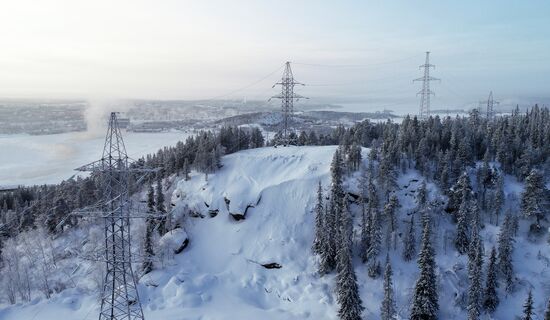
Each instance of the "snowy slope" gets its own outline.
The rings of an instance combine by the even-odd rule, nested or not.
[[[205,181],[203,175],[195,176],[189,181],[181,181],[173,198],[208,217],[201,219],[188,219],[191,246],[178,260],[179,278],[160,278],[158,287],[150,297],[161,309],[171,298],[162,292],[168,287],[181,293],[193,302],[178,301],[181,307],[189,309],[185,312],[192,320],[204,314],[204,319],[233,319],[237,313],[244,319],[316,319],[334,315],[330,279],[319,279],[315,272],[315,263],[309,249],[311,245],[313,216],[310,210],[313,206],[315,186],[319,180],[328,186],[330,162],[336,147],[290,147],[286,148],[268,148],[244,151],[225,157],[223,163],[224,167]],[[230,213],[243,213],[249,204],[256,206],[247,210],[246,219],[237,222],[229,216],[225,200],[230,199],[229,209]],[[282,265],[281,269],[266,269],[259,265],[274,262]],[[220,209],[216,218],[209,218],[208,210]],[[159,313],[165,315],[177,315],[177,310]]]
[[[191,241],[186,249],[140,280],[139,290],[146,319],[336,319],[337,307],[334,296],[334,273],[321,278],[316,273],[316,258],[311,253],[314,217],[312,212],[317,182],[322,181],[326,195],[330,182],[329,166],[336,146],[322,147],[297,147],[252,149],[225,156],[222,160],[223,168],[206,178],[203,174],[193,174],[190,181],[180,181],[172,197],[175,212],[180,213],[189,210],[204,217],[186,218],[185,227]],[[522,223],[515,245],[514,263],[519,281],[517,291],[507,297],[500,287],[499,294],[501,302],[493,319],[511,319],[520,314],[527,288],[533,289],[537,314],[542,315],[550,287],[550,251],[546,243],[531,243],[524,239],[526,225]],[[452,245],[454,226],[443,212],[434,215],[434,246],[438,265],[441,319],[465,319],[467,313],[456,304],[455,294],[467,290],[466,266],[467,258],[456,254]],[[83,288],[65,290],[49,300],[38,298],[26,305],[0,307],[0,319],[95,319],[98,307],[96,296]],[[402,319],[406,319],[418,270],[415,261],[407,263],[401,260],[401,242],[395,251],[389,250],[393,268],[397,308]],[[368,278],[366,268],[356,257],[355,266],[366,319],[379,319],[379,308],[382,297],[382,280]],[[406,231],[408,216],[415,209],[415,193],[423,178],[413,171],[399,177],[399,197],[401,204],[399,222],[400,233]],[[487,223],[482,231],[486,252],[496,243],[498,228]],[[521,192],[522,186],[507,178],[507,192],[511,195]],[[359,220],[358,207],[352,204],[351,208],[355,216],[356,244],[359,236]],[[348,190],[356,190],[356,174],[344,181]],[[438,200],[439,192],[433,184],[428,184],[431,200]],[[266,269],[259,264],[277,263],[283,266],[279,269]],[[237,221],[229,214],[243,214],[249,205],[245,220]],[[176,234],[164,236],[168,242],[171,236],[180,237]],[[383,262],[385,254],[384,249],[379,259]],[[417,241],[420,237],[420,227],[417,227]],[[369,150],[363,149],[364,159]],[[217,216],[210,216],[217,209]]]

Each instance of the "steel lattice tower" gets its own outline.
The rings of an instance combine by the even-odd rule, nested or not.
[[[486,104],[486,115],[488,119],[492,119],[495,115],[494,106],[499,104],[499,102],[493,100],[493,94],[491,90],[488,98],[486,101],[482,101],[479,103],[484,104]]]
[[[281,105],[283,117],[282,140],[283,138],[282,144],[286,146],[290,143],[289,139],[289,135],[292,129],[290,127],[291,118],[294,110],[294,101],[303,98],[307,99],[307,98],[294,93],[294,85],[300,85],[304,86],[304,84],[294,80],[293,75],[290,64],[287,60],[281,81],[272,86],[281,85],[281,94],[272,97],[272,98],[281,99]]]
[[[430,76],[430,68],[435,68],[435,66],[429,63],[429,56],[430,52],[426,52],[426,59],[424,65],[419,66],[420,69],[424,68],[424,73],[423,77],[412,80],[415,81],[421,81],[423,82],[421,91],[418,92],[417,95],[420,94],[421,96],[419,116],[421,118],[425,118],[429,117],[430,113],[430,95],[434,95],[434,92],[430,90],[430,81],[439,80],[441,79],[435,78]]]
[[[106,266],[106,273],[101,298],[101,308],[99,316],[99,320],[143,320],[144,317],[131,264],[130,210],[129,191],[129,178],[131,173],[151,172],[156,170],[129,166],[130,162],[125,148],[115,111],[110,116],[103,152],[101,159],[76,169],[80,171],[88,171],[98,175],[101,181],[100,186],[103,190],[102,199],[99,205],[99,215],[104,219],[104,242],[105,246],[104,255]]]

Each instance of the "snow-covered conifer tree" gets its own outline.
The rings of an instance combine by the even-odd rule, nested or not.
[[[484,298],[483,305],[486,311],[490,313],[494,312],[499,303],[499,299],[498,294],[496,290],[498,286],[497,278],[498,276],[497,271],[497,254],[496,249],[494,246],[491,251],[490,257],[488,262],[486,284],[484,292]]]
[[[523,306],[523,314],[521,319],[524,320],[533,320],[533,318],[534,312],[532,291],[531,290],[528,292],[528,296]]]
[[[512,216],[508,213],[505,217],[500,229],[498,240],[498,267],[501,275],[504,279],[506,283],[506,287],[505,288],[507,292],[511,292],[512,288],[514,273],[512,258],[513,247],[512,228]]]
[[[366,262],[368,259],[368,252],[370,245],[371,232],[370,231],[371,223],[370,214],[367,213],[371,211],[369,209],[367,212],[368,195],[369,179],[366,168],[363,167],[361,170],[361,174],[359,178],[360,204],[361,202],[361,235],[359,248],[360,252],[359,255],[363,262]]]
[[[164,196],[162,184],[162,179],[160,175],[157,175],[156,192],[156,210],[158,215],[164,215],[158,218],[158,223],[157,230],[160,236],[164,235],[166,232],[166,227],[167,222],[166,211],[164,201],[165,201]]]
[[[375,208],[371,215],[371,228],[370,230],[371,234],[370,241],[370,245],[367,254],[367,259],[369,262],[369,276],[374,277],[378,276],[380,272],[380,263],[377,258],[379,254],[381,249],[382,239],[382,234],[381,219],[380,212]]]
[[[405,261],[411,261],[416,255],[416,238],[415,233],[414,216],[411,216],[410,225],[409,223],[409,228],[406,235],[405,236],[404,240],[402,256]]]
[[[498,227],[499,223],[499,220],[500,214],[504,206],[505,201],[504,186],[503,174],[499,174],[497,179],[494,200],[493,205],[492,203],[492,208],[496,217],[496,219],[495,223]]]
[[[454,244],[455,242],[455,247],[460,254],[464,254],[467,253],[469,245],[468,222],[469,213],[468,211],[469,207],[467,202],[460,203],[460,208],[458,214],[458,218],[456,230],[456,234]]]
[[[472,241],[470,244],[469,265],[468,274],[469,281],[468,296],[468,320],[478,320],[481,313],[482,305],[482,293],[483,295],[482,286],[482,253],[479,234],[472,237]],[[477,229],[476,225],[473,229]]]
[[[420,271],[419,277],[416,281],[411,309],[410,320],[434,320],[438,318],[438,313],[439,307],[437,285],[435,270],[435,252],[431,243],[431,225],[430,220],[426,214],[423,223],[423,229],[421,249],[418,260],[417,260]]]
[[[381,320],[390,320],[395,319],[396,315],[396,308],[394,300],[393,282],[392,279],[393,274],[391,264],[389,258],[389,254],[386,258],[386,264],[384,274],[384,286],[383,288],[384,292],[384,296],[381,307]]]
[[[449,201],[448,206],[451,210],[455,211],[459,210],[461,204],[470,200],[472,190],[468,174],[465,170],[460,177],[455,185],[453,186],[452,191],[449,197]]]
[[[315,236],[313,244],[312,249],[315,254],[321,254],[323,242],[325,237],[324,236],[325,229],[324,220],[323,196],[322,189],[322,185],[320,180],[318,184],[317,195],[317,202],[315,208]]]
[[[352,221],[350,213],[344,205],[338,209],[342,210],[339,215],[341,217],[340,230],[340,245],[338,249],[337,270],[336,284],[337,290],[337,299],[339,306],[338,314],[340,319],[345,320],[360,320],[363,308],[361,299],[359,295],[356,275],[352,263]]]
[[[142,264],[142,270],[145,275],[153,270],[153,258],[154,254],[153,243],[153,233],[155,226],[155,220],[152,216],[155,212],[155,195],[154,190],[152,185],[149,185],[147,196],[148,216],[145,222],[146,231],[144,241],[144,251],[145,255],[144,260]]]
[[[427,203],[428,199],[428,195],[426,182],[424,179],[421,184],[416,197],[416,201],[419,208],[421,209],[425,207]]]
[[[538,170],[533,169],[525,180],[525,190],[522,195],[521,204],[522,213],[526,217],[532,217],[536,219],[537,226],[539,226],[541,220],[545,218],[546,213],[545,192],[544,180],[542,175]]]
[[[396,212],[400,205],[397,196],[394,194],[392,194],[387,202],[384,207],[384,216],[386,220],[389,224],[389,227],[391,231],[392,232],[396,231],[397,227],[397,225]]]

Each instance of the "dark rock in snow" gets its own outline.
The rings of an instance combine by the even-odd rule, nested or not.
[[[247,213],[249,208],[255,208],[255,206],[254,205],[250,205],[249,203],[245,209],[244,215],[246,216]]]
[[[219,212],[219,209],[212,209],[208,211],[210,216],[211,218],[212,216],[212,218],[217,216]]]
[[[199,212],[192,210],[189,211],[189,216],[193,218],[204,218],[204,215]]]
[[[255,206],[250,204],[245,208],[245,209],[244,213],[231,213],[230,211],[230,215],[237,221],[244,220],[246,217],[247,213],[250,208],[255,208]]]
[[[174,250],[174,253],[177,254],[181,253],[188,245],[189,243],[189,238],[186,238],[181,245],[181,246]]]
[[[233,218],[234,219],[237,221],[243,220],[245,219],[245,215],[240,213],[231,213],[230,211],[230,214]]]
[[[267,269],[278,269],[282,268],[282,265],[281,265],[277,263],[273,262],[273,263],[260,264],[263,265],[261,266]]]

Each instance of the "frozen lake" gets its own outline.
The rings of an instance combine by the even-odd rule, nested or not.
[[[22,185],[52,183],[56,183],[68,178],[76,173],[75,168],[100,158],[103,150],[104,134],[91,134],[87,132],[35,136],[27,135],[0,135],[0,185]],[[165,146],[173,146],[178,141],[183,140],[193,132],[170,131],[158,133],[145,133],[123,132],[124,139],[128,155],[135,159],[143,155],[154,152]]]

